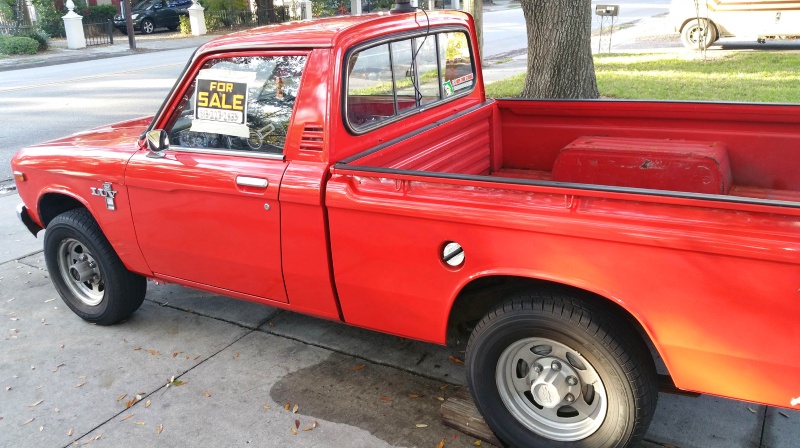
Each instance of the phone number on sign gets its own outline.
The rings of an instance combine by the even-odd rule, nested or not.
[[[198,108],[197,113],[197,118],[205,120],[233,123],[243,123],[243,117],[242,112],[236,111],[225,111],[216,109]]]

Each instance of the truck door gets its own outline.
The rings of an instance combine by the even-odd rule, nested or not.
[[[143,149],[129,161],[126,177],[136,235],[143,254],[152,271],[158,276],[222,289],[261,298],[287,302],[281,267],[280,203],[279,199],[280,183],[287,164],[282,153],[306,56],[273,56],[220,57],[206,60],[172,106],[163,108],[169,115],[158,119],[157,124],[167,132],[171,145],[157,156]]]

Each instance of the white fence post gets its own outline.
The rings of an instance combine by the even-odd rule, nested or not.
[[[86,41],[82,21],[83,17],[74,12],[75,5],[73,0],[68,0],[66,4],[68,11],[66,15],[62,17],[64,23],[67,42],[68,49],[80,49],[86,47]]]
[[[197,36],[203,35],[207,34],[204,15],[204,8],[195,0],[192,6],[188,8],[189,18],[192,35]]]
[[[435,0],[428,0],[428,10],[432,10],[431,11],[435,10]]]
[[[310,1],[304,1],[306,2],[302,2],[302,9],[303,13],[301,17],[303,19],[312,19],[312,2]]]
[[[351,12],[350,10],[351,15],[361,15],[362,13],[362,7],[361,0],[351,0]]]
[[[461,8],[460,4],[460,0],[452,0],[452,9],[456,10],[460,10]]]

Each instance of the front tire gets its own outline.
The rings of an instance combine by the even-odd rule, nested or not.
[[[714,24],[705,19],[691,19],[684,27],[681,33],[681,40],[683,45],[687,48],[693,50],[705,50],[712,44],[718,40],[718,34]]]
[[[657,399],[656,374],[652,357],[639,336],[626,322],[597,307],[562,294],[525,293],[517,295],[493,308],[472,332],[467,350],[467,381],[478,409],[499,439],[510,446],[519,447],[603,448],[629,446],[642,438],[654,413]]]
[[[86,209],[75,209],[60,214],[48,224],[44,240],[44,254],[48,270],[55,286],[66,305],[76,314],[87,321],[103,325],[110,325],[126,319],[142,305],[146,291],[146,281],[144,277],[127,270],[102,232],[98,224]]]
[[[153,33],[155,29],[155,26],[153,21],[149,19],[145,19],[141,22],[141,26],[142,34],[148,35]]]

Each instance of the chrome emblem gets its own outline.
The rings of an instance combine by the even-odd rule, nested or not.
[[[105,197],[106,205],[107,209],[112,210],[116,210],[114,199],[117,193],[117,191],[112,190],[112,184],[109,182],[104,182],[102,188],[91,187],[91,194],[95,196]]]

